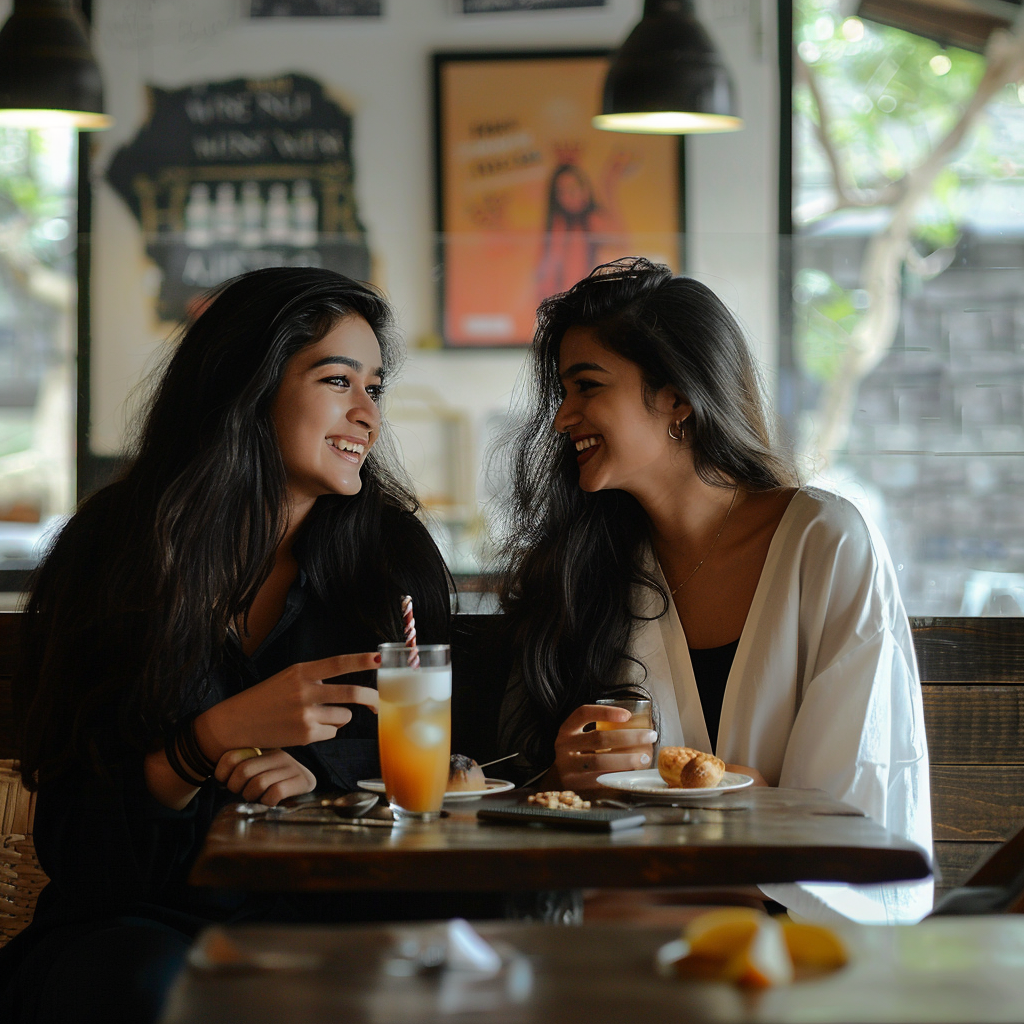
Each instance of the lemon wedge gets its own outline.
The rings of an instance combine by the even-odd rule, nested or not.
[[[754,988],[762,988],[791,982],[793,975],[793,966],[780,925],[767,915],[749,908],[725,908],[699,916],[684,931],[690,954],[676,962],[677,975],[688,979],[722,981]]]
[[[693,919],[684,930],[684,937],[694,953],[712,957],[727,958],[734,954],[739,945],[749,941],[761,921],[767,917],[764,913],[751,908],[741,907],[728,907],[707,912]]]
[[[757,923],[753,932],[727,962],[725,973],[726,978],[744,987],[763,988],[790,983],[793,979],[793,966],[780,925],[771,917],[763,916]]]
[[[845,965],[848,961],[848,955],[844,945],[838,936],[829,928],[809,923],[802,923],[786,920],[781,925],[785,942],[796,972],[800,976],[831,972]]]
[[[837,969],[847,964],[848,956],[841,939],[827,927],[774,918],[754,909],[737,907],[714,910],[695,918],[684,930],[683,941],[678,944],[687,954],[673,961],[678,977],[694,980],[726,982],[750,988],[763,988],[790,983],[796,977],[811,977]]]

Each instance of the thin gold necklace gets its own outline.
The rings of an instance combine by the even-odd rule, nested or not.
[[[674,597],[675,593],[691,579],[701,567],[712,552],[725,527],[733,508],[738,490],[738,486],[734,490],[728,511],[711,545],[703,557],[689,575],[680,583],[670,591],[670,597]]]

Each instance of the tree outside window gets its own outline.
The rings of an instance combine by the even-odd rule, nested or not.
[[[843,15],[838,0],[799,0],[794,4],[793,175],[793,359],[798,378],[796,434],[809,468],[868,502],[885,529],[910,614],[1024,613],[1024,28],[992,34],[985,55],[949,48],[916,35]]]

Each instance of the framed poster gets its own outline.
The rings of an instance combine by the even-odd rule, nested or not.
[[[623,256],[640,255],[681,270],[684,217],[682,179],[684,163],[681,137],[629,135],[598,131],[589,122],[598,108],[609,56],[606,51],[435,54],[436,180],[439,278],[439,330],[447,346],[478,347],[525,345],[532,340],[536,307],[543,298],[569,288],[598,265]]]
[[[466,14],[505,12],[516,11],[553,10],[574,8],[595,7],[602,7],[606,5],[606,0],[456,0],[459,9]]]

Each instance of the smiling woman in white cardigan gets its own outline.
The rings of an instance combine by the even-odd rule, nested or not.
[[[592,787],[601,773],[651,767],[654,735],[642,730],[590,731],[588,722],[625,719],[626,713],[592,702],[628,690],[644,690],[655,699],[661,743],[711,751],[759,784],[819,788],[858,807],[893,831],[931,850],[928,764],[920,690],[909,627],[885,544],[853,504],[834,494],[798,486],[792,467],[770,440],[757,375],[743,335],[731,314],[707,287],[642,259],[603,266],[568,292],[543,303],[532,356],[535,402],[531,416],[510,441],[514,489],[509,503],[503,602],[517,655],[502,714],[502,739],[560,788]],[[866,920],[911,920],[930,909],[928,884],[856,891],[838,886],[771,887],[771,895],[796,910],[821,918],[835,911]]]

